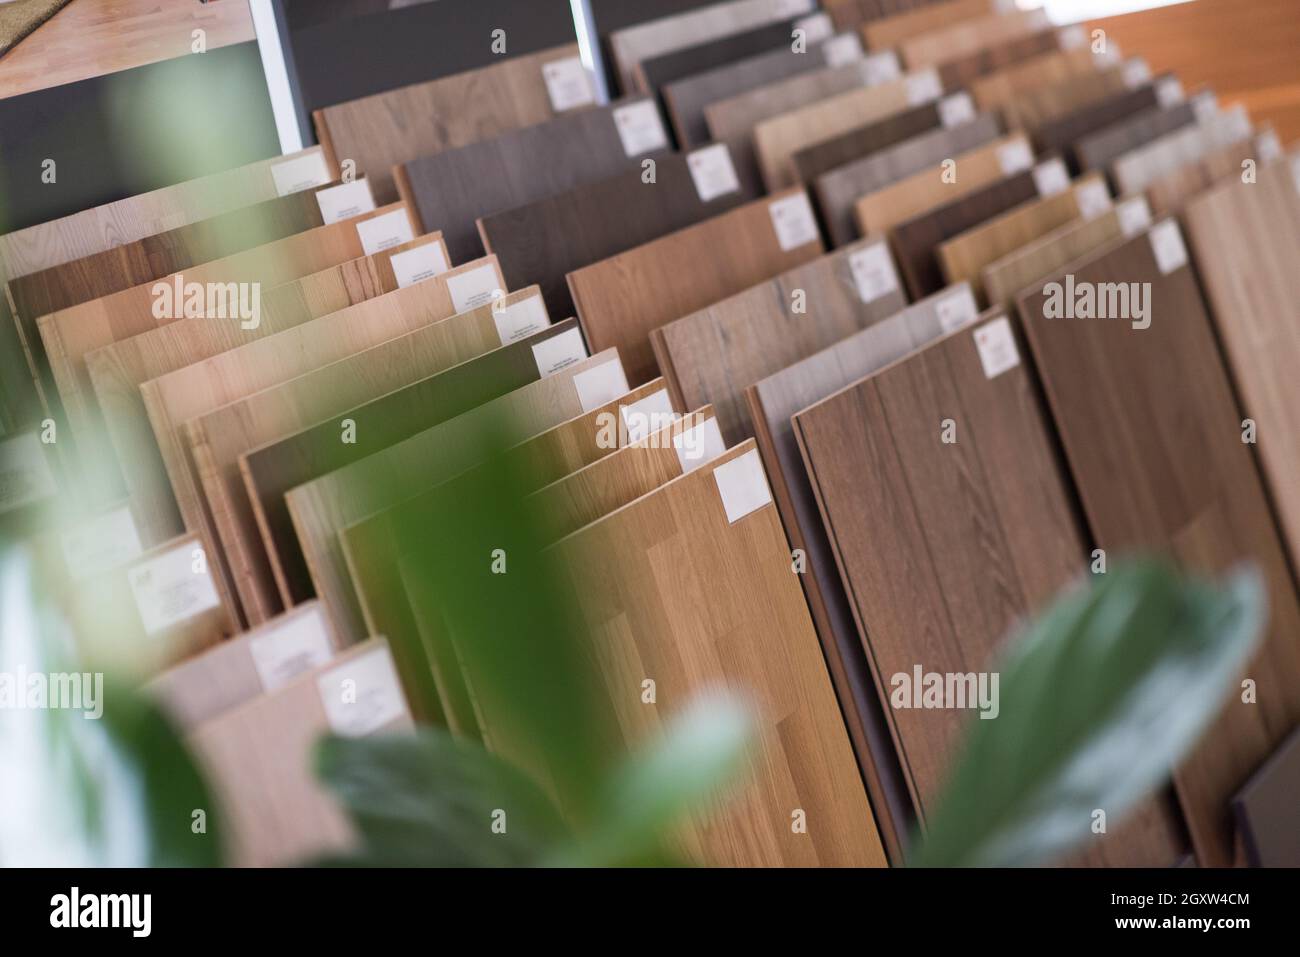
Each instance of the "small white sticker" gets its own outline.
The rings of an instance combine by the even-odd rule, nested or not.
[[[976,115],[973,101],[968,93],[962,92],[944,98],[939,101],[938,108],[942,126],[949,128],[973,121]]]
[[[662,389],[636,402],[625,405],[620,409],[626,432],[626,443],[630,445],[639,442],[675,421],[678,417],[677,413],[673,410],[669,393],[666,389]]]
[[[31,432],[17,435],[0,443],[0,513],[26,507],[57,494],[57,485],[38,434]]]
[[[562,369],[580,362],[588,357],[586,348],[579,329],[573,328],[533,346],[532,351],[539,370],[539,375],[544,378]]]
[[[616,359],[576,374],[573,378],[574,384],[583,412],[588,412],[607,404],[628,393],[629,387],[621,362]]]
[[[771,203],[769,207],[770,216],[782,251],[788,251],[815,241],[820,237],[814,215],[806,193],[801,191],[795,194]]]
[[[1020,364],[1020,359],[1012,330],[1008,319],[1004,316],[993,320],[977,329],[973,335],[986,379],[992,379]]]
[[[942,86],[937,70],[929,69],[920,72],[908,74],[906,78],[907,101],[909,105],[914,106],[940,98],[943,94]]]
[[[1259,135],[1256,140],[1256,152],[1261,163],[1270,163],[1282,156],[1282,148],[1277,134],[1273,129],[1268,129]]]
[[[879,242],[851,254],[849,260],[852,273],[858,293],[863,303],[870,303],[898,289],[899,283],[893,260],[885,243]]]
[[[956,291],[935,303],[935,312],[944,333],[948,334],[974,320],[978,314],[978,308],[970,286],[963,283]]]
[[[316,192],[316,196],[324,224],[329,225],[375,210],[376,207],[368,179],[363,178]]]
[[[815,0],[776,0],[772,16],[777,19],[788,19],[813,10]]]
[[[895,52],[891,50],[887,50],[870,54],[863,59],[861,69],[861,76],[867,86],[875,86],[900,79],[902,75],[902,70],[900,62]]]
[[[1205,92],[1194,98],[1192,102],[1194,116],[1197,123],[1203,125],[1209,122],[1218,115],[1219,107],[1217,96],[1211,92]]]
[[[331,729],[340,736],[352,738],[366,736],[407,714],[405,699],[388,648],[380,647],[356,657],[318,676],[317,684],[323,708]]]
[[[1081,217],[1086,220],[1092,220],[1112,209],[1112,201],[1108,190],[1104,182],[1100,180],[1091,180],[1078,185],[1075,190],[1075,198]]]
[[[1126,62],[1122,68],[1122,76],[1124,84],[1131,90],[1150,82],[1152,75],[1148,64],[1145,59],[1138,57]]]
[[[1119,225],[1124,236],[1128,238],[1146,230],[1150,227],[1152,220],[1151,210],[1147,201],[1144,197],[1135,197],[1121,203],[1117,208],[1117,216]]]
[[[1162,109],[1167,109],[1185,101],[1185,92],[1181,82],[1175,77],[1166,77],[1156,84],[1155,90],[1158,104]]]
[[[84,581],[142,555],[143,549],[130,508],[124,505],[95,517],[64,533],[61,541],[64,558],[70,577],[76,581]]]
[[[493,309],[493,318],[503,345],[519,340],[542,330],[550,324],[549,316],[543,298],[538,294],[517,302]]]
[[[999,165],[1004,175],[1011,175],[1030,168],[1033,164],[1033,156],[1028,141],[1022,137],[1018,137],[999,147],[997,153]]]
[[[356,227],[365,255],[372,255],[412,241],[415,237],[407,212],[403,208],[357,223]]]
[[[1118,43],[1108,38],[1102,51],[1094,56],[1094,64],[1098,69],[1118,65],[1123,59],[1123,53]]]
[[[455,312],[460,313],[488,304],[503,287],[496,268],[492,265],[484,265],[471,270],[447,277],[446,283]]]
[[[1067,51],[1081,48],[1088,44],[1087,33],[1082,25],[1076,24],[1066,27],[1058,32],[1058,46],[1061,50]]]
[[[1058,158],[1037,165],[1033,171],[1033,178],[1040,197],[1052,196],[1068,190],[1070,183],[1068,171],[1063,161]]]
[[[743,455],[714,469],[713,475],[729,523],[733,523],[772,502],[771,494],[757,449],[753,449]]]
[[[399,288],[405,288],[447,272],[449,266],[440,243],[435,241],[392,255],[390,261]]]
[[[335,655],[326,629],[320,606],[314,606],[304,612],[291,614],[282,624],[269,626],[264,632],[249,639],[249,652],[264,690],[270,692],[279,689],[296,677],[331,660]]]
[[[830,38],[834,31],[834,26],[829,16],[824,13],[818,13],[795,21],[794,29],[804,31],[806,44],[819,43]]]
[[[687,158],[687,163],[701,202],[707,203],[718,197],[739,191],[741,187],[728,147],[724,142],[690,153]]]
[[[1158,224],[1149,232],[1150,240],[1157,265],[1163,276],[1187,264],[1188,255],[1179,226],[1175,220],[1169,219]]]
[[[844,66],[863,59],[865,53],[859,36],[854,33],[844,33],[830,39],[823,44],[821,48],[826,65],[832,68]]]
[[[591,76],[578,56],[545,63],[541,69],[554,113],[562,113],[576,108],[596,103],[595,91]]]
[[[220,600],[210,574],[209,565],[201,545],[196,540],[190,540],[128,570],[128,579],[146,634],[153,635],[219,606]]]
[[[682,431],[671,437],[683,474],[688,473],[725,453],[726,447],[716,418],[709,418],[690,428]]]
[[[669,142],[657,106],[653,100],[643,100],[613,110],[613,118],[627,157],[633,157],[668,148]]]
[[[271,171],[277,195],[281,197],[330,183],[331,178],[327,163],[321,150],[312,150],[305,155],[273,165]]]

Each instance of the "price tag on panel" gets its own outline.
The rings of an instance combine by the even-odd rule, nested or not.
[[[830,17],[824,13],[818,13],[799,20],[794,24],[794,29],[803,31],[806,44],[820,43],[831,38],[834,33],[834,27]]]
[[[491,303],[495,295],[501,288],[501,283],[495,268],[489,264],[448,278],[447,285],[454,309],[458,314]]]
[[[773,17],[777,19],[787,19],[811,12],[815,6],[815,0],[774,0]]]
[[[1117,208],[1117,217],[1121,231],[1125,237],[1131,237],[1150,228],[1152,221],[1152,214],[1147,200],[1143,197],[1134,197],[1119,204]]]
[[[596,97],[591,75],[582,62],[580,57],[575,56],[544,64],[542,69],[544,80],[553,109],[557,114],[595,103]]]
[[[1187,264],[1188,256],[1179,225],[1173,219],[1163,221],[1151,229],[1149,236],[1157,266],[1163,276]]]
[[[699,197],[702,202],[707,203],[721,196],[740,191],[741,187],[728,147],[724,142],[688,154],[687,162]]]
[[[828,40],[820,47],[826,65],[833,68],[847,65],[862,60],[865,53],[859,36],[854,33],[843,33]]]
[[[688,473],[726,453],[726,444],[722,437],[716,418],[710,418],[673,436],[672,440],[683,474]]]
[[[1168,109],[1185,101],[1185,91],[1180,81],[1174,77],[1165,77],[1156,84],[1155,89],[1158,105],[1163,109]]]
[[[1063,192],[1069,189],[1070,182],[1068,171],[1063,161],[1058,158],[1054,158],[1038,165],[1034,168],[1032,174],[1039,197],[1049,197]]]
[[[1000,169],[1004,175],[1010,175],[1031,168],[1033,164],[1033,156],[1028,141],[1020,136],[998,147],[997,155]]]
[[[1088,44],[1087,32],[1081,24],[1075,24],[1064,28],[1058,32],[1058,46],[1063,52],[1082,48]]]
[[[1148,64],[1143,58],[1137,57],[1126,62],[1122,69],[1122,77],[1127,88],[1133,89],[1150,82],[1152,75]]]
[[[316,192],[316,196],[324,224],[329,225],[369,212],[374,211],[376,207],[368,179],[364,178]]]
[[[389,650],[385,644],[359,655],[320,675],[317,680],[318,693],[330,727],[339,736],[352,738],[366,736],[403,717],[407,712],[405,700]]]
[[[1092,180],[1080,184],[1075,190],[1076,203],[1081,216],[1086,220],[1092,220],[1112,209],[1112,203],[1110,195],[1105,183],[1100,180]]]
[[[902,77],[901,65],[896,54],[891,50],[887,50],[868,55],[863,58],[861,68],[861,75],[865,84],[870,87],[894,81]]]
[[[1211,120],[1218,115],[1219,107],[1217,96],[1213,93],[1207,91],[1196,96],[1192,102],[1193,114],[1198,124],[1203,124]]]
[[[953,332],[976,318],[978,314],[978,308],[969,285],[963,283],[956,292],[937,302],[935,306],[936,315],[945,334]]]
[[[818,240],[819,234],[815,218],[806,193],[800,191],[794,195],[772,202],[769,206],[769,213],[782,251],[788,251]]]
[[[271,170],[273,180],[278,196],[283,197],[294,193],[324,185],[331,179],[327,163],[321,150],[312,150],[304,155],[274,165]]]
[[[713,473],[720,498],[729,523],[733,524],[773,501],[757,448],[752,450],[715,468]]]
[[[968,93],[962,92],[944,98],[939,101],[938,108],[942,126],[947,129],[973,121],[976,115],[973,101]]]
[[[52,469],[46,457],[45,448],[36,432],[19,434],[0,443],[0,514],[29,506],[57,494],[57,487]]]
[[[544,378],[579,362],[589,357],[580,330],[574,328],[531,347],[541,377]]]
[[[545,307],[544,301],[540,295],[535,295],[509,305],[503,305],[492,310],[493,317],[502,345],[517,341],[540,331],[550,325],[549,316]]]
[[[982,367],[987,379],[992,379],[1021,364],[1013,332],[1008,319],[1004,316],[993,320],[977,329],[973,335]]]
[[[657,106],[653,100],[644,100],[615,109],[612,115],[627,157],[635,157],[667,148],[669,143]]]
[[[214,586],[203,549],[196,541],[190,541],[141,563],[128,571],[128,579],[146,634],[153,635],[219,606],[220,600]]]
[[[402,208],[358,223],[356,227],[363,251],[367,256],[411,242],[415,237],[406,210]]]
[[[1275,130],[1267,129],[1256,138],[1256,152],[1261,163],[1270,163],[1280,158],[1282,154],[1281,144]]]
[[[573,383],[583,412],[590,412],[627,394],[630,389],[620,360],[615,359],[574,375]]]
[[[909,74],[906,79],[908,104],[913,106],[932,101],[941,97],[943,93],[942,85],[937,71],[931,69]]]
[[[676,421],[677,415],[672,407],[670,395],[666,389],[662,389],[636,402],[621,406],[621,412],[626,434],[626,445],[634,444]]]
[[[440,243],[434,241],[393,255],[390,261],[399,288],[405,288],[447,272],[449,266]]]
[[[73,581],[83,581],[94,577],[109,569],[138,557],[144,550],[129,506],[124,505],[94,517],[63,534],[61,542],[65,563]]]
[[[850,255],[849,261],[856,288],[863,303],[870,303],[898,289],[899,283],[897,274],[887,246],[884,242],[879,242]]]
[[[284,622],[249,639],[249,652],[263,688],[267,692],[275,691],[300,675],[331,660],[334,654],[319,604],[304,611],[290,614]]]

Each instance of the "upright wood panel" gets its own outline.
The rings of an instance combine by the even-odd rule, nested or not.
[[[938,66],[939,75],[945,89],[960,89],[968,86],[978,78],[1042,54],[1065,48],[1067,41],[1061,39],[1063,35],[1068,37],[1068,31],[1042,30],[1016,37],[983,47],[958,58],[945,61]]]
[[[1157,84],[1143,84],[1135,89],[1129,90],[1104,98],[1041,124],[1034,133],[1035,144],[1043,152],[1060,152],[1077,172],[1082,168],[1074,148],[1076,143],[1088,135],[1157,107]],[[1162,78],[1157,83],[1166,82],[1171,78]]]
[[[617,347],[633,384],[640,384],[657,375],[649,334],[654,328],[699,309],[818,256],[824,249],[803,190],[789,190],[774,198],[754,202],[569,274],[568,282],[587,340],[593,350]]]
[[[658,363],[680,408],[695,409],[707,403],[714,405],[723,436],[730,446],[754,434],[743,404],[743,390],[756,381],[901,310],[907,301],[885,241],[871,238],[811,262],[652,331],[651,340]]]
[[[1176,129],[1190,125],[1195,121],[1194,100],[1177,104],[1166,109],[1144,110],[1087,135],[1077,141],[1073,149],[1081,170],[1105,169],[1126,152]]]
[[[1011,12],[964,20],[905,39],[899,45],[899,52],[906,67],[910,70],[933,66],[971,54],[977,50],[1015,38],[1039,32],[1049,27],[1051,23],[1042,9]]]
[[[1206,117],[1193,126],[1172,132],[1138,148],[1129,151],[1115,161],[1112,172],[1119,191],[1124,194],[1133,194],[1143,191],[1155,180],[1189,163],[1197,161],[1214,149],[1247,140],[1251,132],[1249,117],[1242,108],[1236,107],[1227,111]]]
[[[334,105],[313,112],[317,134],[334,168],[351,159],[357,174],[371,178],[377,202],[388,203],[398,199],[391,173],[393,166],[554,118],[558,113],[550,96],[544,72],[547,66],[576,59],[580,52],[574,43],[533,54],[515,57],[494,65]]]
[[[970,92],[980,110],[988,111],[1008,102],[1024,92],[1067,81],[1077,76],[1085,76],[1098,70],[1106,61],[1085,44],[1078,48],[1048,52],[976,79],[970,84]]]
[[[1001,104],[1001,112],[1009,127],[1023,129],[1034,132],[1047,123],[1132,88],[1132,83],[1124,66],[1116,65],[1090,72],[1079,74],[1060,81],[1020,92]]]
[[[868,21],[861,26],[862,37],[871,49],[882,49],[896,47],[905,40],[941,29],[955,23],[982,18],[998,11],[998,3],[994,0],[946,0],[946,2],[932,3],[915,10],[910,10]]]
[[[822,14],[813,14],[803,18],[789,18],[751,29],[698,43],[642,61],[636,67],[637,76],[636,89],[659,93],[670,83],[752,56],[781,48],[792,49],[796,29],[803,29],[806,43],[831,34],[833,27],[828,17]]]
[[[912,10],[928,6],[937,0],[823,0],[821,5],[831,17],[836,27],[842,30],[860,27],[866,23],[897,15]]]
[[[1203,157],[1189,162],[1160,176],[1148,184],[1145,190],[1155,216],[1159,217],[1178,213],[1186,202],[1224,178],[1242,181],[1248,162],[1257,165],[1280,151],[1275,134],[1270,130],[1231,144],[1207,150]]]
[[[798,151],[792,159],[799,182],[812,185],[823,174],[941,126],[941,115],[938,102],[928,102],[850,130],[840,135]]]
[[[1178,227],[1169,219],[1070,268],[1076,283],[1149,283],[1149,328],[1134,328],[1130,320],[1046,320],[1044,302],[1050,292],[1036,286],[1017,302],[1097,547],[1114,554],[1137,549],[1162,551],[1197,573],[1218,575],[1246,560],[1257,565],[1266,583],[1270,617],[1262,650],[1245,671],[1257,684],[1258,698],[1247,704],[1234,684],[1219,717],[1176,773],[1175,782],[1199,862],[1206,867],[1232,862],[1231,797],[1300,718],[1300,608],[1250,447],[1241,441],[1242,411],[1233,395]],[[1138,404],[1125,397],[1144,396]]]
[[[429,230],[442,230],[454,261],[463,262],[483,255],[483,246],[475,226],[478,218],[561,193],[586,182],[612,176],[639,165],[645,156],[657,157],[670,148],[670,140],[654,99],[641,98],[572,114],[465,146],[406,162],[395,174],[400,194]]]

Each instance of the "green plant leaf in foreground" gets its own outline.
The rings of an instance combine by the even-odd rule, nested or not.
[[[1089,588],[1068,593],[1021,636],[1000,668],[1000,714],[993,720],[974,720],[960,757],[913,863],[920,866],[1001,866],[1046,863],[1089,837],[1093,810],[1103,809],[1112,830],[1127,810],[1170,775],[1217,713],[1258,643],[1266,614],[1264,589],[1255,572],[1239,572],[1220,586],[1184,579],[1166,565],[1142,562],[1115,568]]]

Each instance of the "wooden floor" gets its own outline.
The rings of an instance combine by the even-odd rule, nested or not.
[[[174,58],[191,52],[192,30],[205,29],[207,48],[213,49],[255,38],[248,4],[242,0],[215,0],[204,5],[195,0],[74,0],[0,60],[0,99]]]

